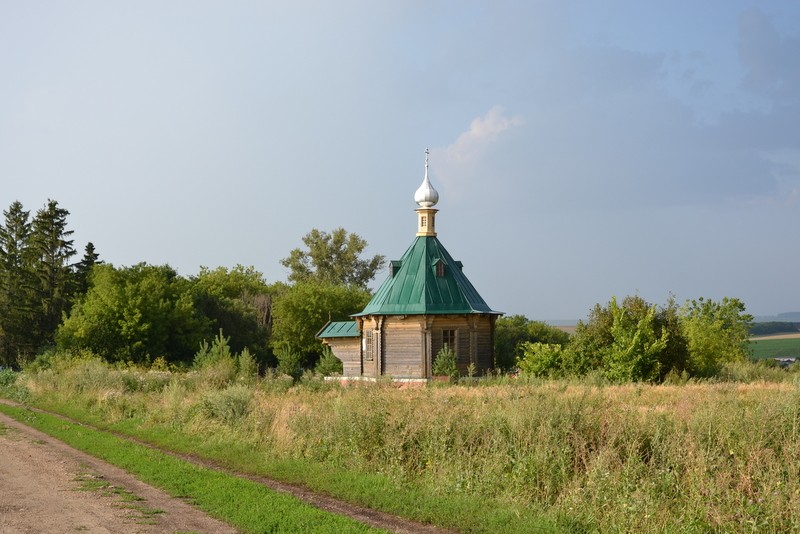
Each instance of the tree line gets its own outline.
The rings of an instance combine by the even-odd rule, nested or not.
[[[200,353],[219,346],[238,354],[245,351],[262,367],[278,367],[280,371],[294,376],[319,362],[330,370],[341,364],[327,352],[314,336],[328,320],[347,320],[372,298],[367,285],[386,262],[382,255],[362,258],[367,242],[339,227],[330,233],[314,229],[302,238],[303,248],[293,249],[280,263],[289,270],[288,282],[269,283],[255,267],[201,267],[198,275],[182,276],[168,265],[139,264],[122,268],[102,262],[90,241],[80,262],[71,262],[76,254],[67,221],[69,212],[51,200],[32,217],[17,200],[6,210],[0,232],[0,366],[17,367],[49,351],[89,351],[111,362],[151,363],[159,358],[169,364],[190,365]],[[612,381],[663,381],[670,373],[712,377],[728,361],[744,358],[751,317],[738,299],[694,300],[679,306],[672,300],[660,308],[635,295],[619,302],[613,298],[606,306],[596,305],[572,336],[546,324],[517,315],[499,319],[496,326],[495,367],[501,371],[517,371],[538,376],[572,376],[599,373]]]
[[[497,325],[497,357],[501,367],[514,368],[525,374],[544,377],[583,376],[594,372],[613,382],[643,381],[660,382],[671,376],[707,378],[716,375],[727,363],[745,360],[748,354],[748,338],[753,317],[745,312],[745,305],[739,299],[726,297],[719,301],[702,298],[687,301],[681,307],[672,299],[664,306],[652,305],[639,296],[627,296],[620,302],[614,297],[604,306],[597,304],[591,311],[587,320],[578,322],[575,333],[571,336],[541,323],[532,322],[520,316],[499,319]],[[515,335],[511,351],[507,340]]]
[[[254,267],[214,268],[201,267],[197,275],[182,276],[168,265],[139,264],[119,267],[101,261],[91,241],[81,261],[71,263],[76,253],[67,220],[69,212],[51,200],[32,219],[19,201],[10,204],[0,231],[0,366],[20,367],[36,356],[62,350],[91,352],[111,362],[151,363],[159,358],[168,364],[189,365],[208,340],[222,341],[232,352],[248,351],[261,366],[277,366],[281,358],[291,360],[291,375],[317,362],[324,349],[314,336],[326,320],[344,320],[367,304],[370,294],[366,286],[384,264],[383,256],[361,259],[367,241],[340,228],[330,233],[314,230],[303,238],[305,249],[294,249],[281,263],[289,269],[289,283],[269,283]]]

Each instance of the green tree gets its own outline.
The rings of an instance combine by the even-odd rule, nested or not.
[[[635,314],[630,308],[618,305],[616,299],[612,298],[609,307],[613,319],[611,329],[612,341],[604,356],[604,374],[614,382],[639,381],[657,381],[661,375],[663,353],[667,346],[668,334],[665,329],[658,334],[656,324],[656,305],[648,307],[644,313]]]
[[[278,373],[289,376],[296,382],[302,376],[304,363],[306,359],[304,355],[287,343],[280,343],[274,347],[275,353],[277,360],[277,369]]]
[[[192,298],[190,282],[180,276],[169,266],[151,266],[143,263],[131,267],[118,269],[109,264],[96,265],[93,270],[93,284],[82,301],[78,302],[58,330],[56,338],[59,348],[87,348],[109,361],[148,362],[160,356],[171,362],[190,362],[203,339],[210,337],[209,321],[196,312]]]
[[[679,373],[688,371],[688,361],[689,357],[688,344],[681,323],[680,310],[675,301],[674,297],[670,296],[667,305],[656,312],[656,332],[660,337],[665,331],[667,335],[666,346],[661,355],[661,373],[659,379],[664,380],[669,372]]]
[[[658,364],[647,368],[643,359],[635,372],[633,367],[628,370],[638,376],[634,380],[662,380],[671,371],[685,371],[688,355],[686,342],[681,329],[679,311],[672,297],[665,307],[656,307],[638,296],[628,296],[618,305],[615,297],[606,307],[596,303],[586,322],[580,321],[562,357],[565,374],[582,375],[594,370],[606,371],[612,363],[617,369],[611,373],[620,380],[624,372],[617,376],[624,367],[621,362],[626,359],[620,353],[627,341],[633,343],[635,334],[639,332],[637,343],[646,343],[651,328],[653,339],[664,341],[664,347],[656,346]],[[634,349],[629,346],[633,352],[644,358],[640,352],[643,348]],[[613,353],[617,359],[612,362],[607,358]],[[649,371],[657,370],[657,377],[650,376]],[[648,368],[647,377],[640,374]],[[615,309],[618,316],[615,320]]]
[[[367,242],[355,233],[349,233],[342,228],[337,228],[330,233],[314,229],[302,238],[307,250],[298,248],[291,250],[289,256],[281,260],[281,264],[290,269],[288,279],[292,282],[304,282],[315,281],[325,284],[341,284],[365,288],[385,263],[384,255],[376,255],[368,259],[361,259],[361,255],[367,246]]]
[[[89,288],[91,271],[94,265],[104,263],[99,260],[99,255],[96,251],[92,242],[89,242],[85,247],[84,257],[75,265],[74,274],[75,281],[74,285],[76,296],[80,296],[85,295]]]
[[[200,274],[192,278],[192,292],[195,305],[199,312],[209,320],[212,333],[221,330],[228,336],[232,351],[239,353],[248,348],[261,361],[272,363],[269,342],[272,320],[272,304],[274,294],[279,291],[279,286],[269,286],[260,272],[251,267],[237,266],[232,269],[221,267],[212,270],[201,266]]]
[[[571,375],[583,375],[603,367],[603,357],[613,340],[611,329],[613,322],[613,316],[608,306],[604,307],[599,304],[595,304],[588,317],[586,322],[579,321],[563,358],[565,373]]]
[[[497,320],[495,330],[495,367],[507,371],[514,368],[518,359],[522,357],[524,352],[524,343],[539,343],[565,345],[569,340],[569,335],[565,332],[540,321],[532,321],[521,315],[512,315],[506,317],[502,317]]]
[[[275,299],[273,307],[273,327],[271,343],[273,347],[289,354],[298,353],[302,355],[302,364],[306,366],[313,365],[324,348],[315,336],[329,320],[337,321],[348,320],[350,315],[359,311],[369,302],[370,294],[362,288],[313,282],[300,282],[288,288]],[[276,354],[279,360],[281,354]]]
[[[15,200],[4,213],[4,225],[0,227],[0,365],[15,366],[19,357],[25,359],[33,353],[36,348],[31,332],[31,325],[35,316],[35,301],[33,292],[34,284],[30,246],[31,225],[29,211],[24,210],[22,204]]]
[[[34,290],[38,307],[34,320],[33,329],[37,347],[52,343],[56,329],[61,321],[62,313],[69,310],[73,291],[71,271],[69,261],[75,254],[73,240],[69,239],[73,232],[67,229],[67,218],[69,211],[59,207],[57,201],[49,200],[46,206],[38,211],[32,222],[32,229],[30,237],[30,247],[33,259],[32,267],[35,278]]]
[[[749,331],[753,318],[750,314],[745,313],[745,304],[738,299],[725,297],[719,302],[702,298],[697,300],[687,301],[681,310],[683,332],[688,342],[689,362],[689,369],[692,375],[708,377],[716,374],[725,363],[745,359],[747,355],[747,346]]]

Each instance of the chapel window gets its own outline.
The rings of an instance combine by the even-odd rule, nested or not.
[[[369,361],[373,361],[373,330],[366,330],[364,334],[364,354],[365,360]]]
[[[453,329],[442,329],[442,347],[449,347],[452,351],[456,352],[456,346],[457,330]]]

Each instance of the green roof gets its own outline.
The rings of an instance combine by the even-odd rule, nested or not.
[[[317,334],[316,338],[332,338],[355,337],[360,337],[360,332],[358,329],[358,325],[356,321],[347,321],[345,322],[330,322],[324,326],[322,330]]]
[[[454,260],[435,236],[418,236],[400,260],[390,262],[390,276],[379,288],[372,299],[362,311],[354,316],[378,315],[447,314],[500,314],[489,307],[463,273],[461,262]]]

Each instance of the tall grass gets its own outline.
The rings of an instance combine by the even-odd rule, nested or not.
[[[308,466],[307,474],[325,470],[351,480],[367,476],[380,491],[353,484],[346,488],[331,483],[322,489],[348,498],[466,531],[526,530],[516,515],[529,513],[564,531],[691,532],[742,530],[782,532],[800,529],[800,399],[800,384],[788,373],[755,367],[730,371],[739,382],[720,382],[610,386],[591,378],[586,381],[514,381],[503,378],[476,386],[429,387],[400,390],[385,382],[344,388],[308,378],[293,386],[291,379],[272,377],[253,383],[218,383],[218,375],[204,376],[202,371],[153,376],[147,372],[115,369],[96,361],[79,361],[57,371],[44,371],[21,378],[37,403],[88,412],[95,420],[121,424],[133,432],[185,436],[204,454],[229,454],[226,462],[303,482],[305,468],[279,474],[276,465]],[[126,373],[136,375],[137,388],[126,387]],[[414,494],[422,497],[411,507]]]

